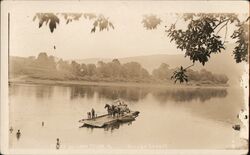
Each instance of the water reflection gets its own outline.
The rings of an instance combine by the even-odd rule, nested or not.
[[[36,86],[35,89],[36,97],[38,98],[42,98],[40,99],[45,98],[50,98],[53,94],[54,90],[54,86],[46,86],[38,85],[40,86]]]
[[[136,102],[145,98],[148,94],[152,94],[153,97],[160,102],[174,101],[177,102],[188,102],[194,100],[198,100],[202,102],[204,102],[211,99],[212,98],[225,98],[227,95],[227,90],[224,88],[214,88],[216,89],[210,88],[177,88],[173,89],[167,88],[150,88],[128,87],[102,87],[96,86],[92,87],[88,86],[75,86],[70,88],[71,90],[71,99],[76,99],[74,98],[82,97],[93,98],[94,94],[96,93],[98,98],[103,98],[107,99],[114,100],[119,98],[123,100],[128,101]]]
[[[47,98],[51,98],[54,94],[55,89],[54,91],[55,86],[43,85],[37,85],[21,84],[12,84],[11,83],[9,91],[9,95],[20,95],[35,96],[35,97],[40,99]],[[32,94],[33,93],[35,94]]]
[[[93,98],[94,97],[95,89],[94,91],[93,87],[87,87],[73,86],[75,87],[70,87],[70,99],[74,99],[80,97],[82,98],[87,97],[89,99]]]
[[[73,86],[69,88],[71,93],[70,98],[73,99],[81,97],[93,98],[94,94],[97,93],[97,97],[100,98],[104,98],[108,99],[113,100],[120,98],[125,100],[128,101],[138,101],[146,97],[146,96],[149,92],[148,91],[144,91],[143,88],[135,88],[117,87],[110,87],[88,86]]]
[[[112,100],[120,98],[127,101],[132,101],[136,102],[144,98],[145,98],[148,93],[147,91],[143,91],[143,88],[135,88],[117,87],[113,87],[115,88],[109,87],[102,87],[100,88],[96,88],[97,93],[99,98],[107,98]]]
[[[128,125],[126,126],[133,124],[131,123],[136,120],[133,120],[134,121],[125,122],[119,122],[105,127],[104,130],[106,131],[110,131],[111,133],[115,130],[120,128],[121,126],[126,125]]]
[[[96,97],[100,99],[105,99],[114,100],[119,98],[126,101],[131,102],[138,102],[138,101],[146,98],[149,94],[153,96],[156,100],[162,103],[167,101],[184,102],[189,102],[193,100],[199,100],[200,102],[204,102],[213,98],[225,98],[228,94],[226,88],[161,88],[139,87],[120,87],[98,86],[75,86],[65,87],[42,85],[29,85],[24,87],[24,85],[15,85],[15,87],[11,87],[10,92],[11,95],[20,94],[24,94],[30,96],[35,96],[40,99],[47,98],[51,98],[52,96],[56,96],[60,93],[64,93],[69,91],[71,101],[78,98],[85,98],[90,99]],[[22,87],[21,91],[20,92],[19,87]]]
[[[110,131],[111,133],[115,130],[118,129],[123,126],[126,125],[128,126],[132,124],[132,122],[135,121],[135,120],[131,121],[125,122],[117,122],[104,127],[104,129],[103,127],[104,131]],[[93,130],[97,129],[97,130],[101,128],[98,128],[86,125],[81,126],[80,128],[84,127],[92,130],[90,131],[93,132]]]
[[[157,90],[153,92],[152,93],[155,99],[159,101],[160,102],[165,102],[171,100],[171,101],[180,102],[189,102],[193,100],[198,100],[202,102],[204,102],[211,99],[212,98],[225,98],[227,95],[227,90],[225,89],[219,89],[205,88],[201,89],[197,88],[195,89],[191,89],[185,90],[187,89],[171,90],[167,90],[157,91]]]

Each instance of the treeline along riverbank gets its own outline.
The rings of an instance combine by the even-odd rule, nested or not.
[[[100,82],[115,82],[150,83],[154,84],[157,83],[159,84],[164,83],[175,83],[171,78],[173,71],[177,68],[171,68],[167,63],[163,63],[159,66],[155,66],[155,69],[150,73],[137,62],[120,63],[119,59],[114,59],[109,62],[98,61],[98,64],[90,64],[78,63],[75,61],[66,61],[62,59],[58,59],[53,56],[49,56],[45,53],[41,53],[36,57],[18,57],[10,56],[10,79],[16,79],[20,77],[24,77],[30,81],[39,80],[79,81]],[[207,70],[203,69],[199,71],[188,69],[187,74],[189,77],[189,84],[194,85],[226,85],[229,79],[226,75],[222,74],[214,74]]]

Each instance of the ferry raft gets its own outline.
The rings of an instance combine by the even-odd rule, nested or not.
[[[112,116],[111,114],[107,114],[99,116],[94,118],[84,119],[79,120],[80,123],[82,123],[84,124],[80,127],[87,127],[102,128],[118,123],[122,123],[127,122],[134,121],[137,116],[139,115],[139,111],[133,111],[135,112],[130,111],[132,112],[123,115],[117,116]]]
[[[106,114],[94,117],[96,116],[93,114],[94,116],[88,116],[88,119],[82,119],[78,121],[81,123],[83,123],[84,124],[80,127],[88,127],[103,128],[108,126],[117,124],[118,123],[122,123],[134,121],[137,116],[138,116],[140,112],[138,111],[131,111],[126,104],[122,101],[118,99],[119,100],[115,100],[111,105],[107,104],[106,104],[104,108],[107,109],[108,113],[109,114]],[[88,114],[90,115],[90,113]]]

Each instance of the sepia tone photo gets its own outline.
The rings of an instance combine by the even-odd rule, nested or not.
[[[1,154],[164,154],[247,154],[249,142],[249,38],[249,3],[245,1],[1,1]]]

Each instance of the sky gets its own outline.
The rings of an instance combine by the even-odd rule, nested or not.
[[[248,13],[248,1],[243,1],[239,2],[233,1],[172,1],[135,1],[131,2],[127,1],[72,1],[74,2],[64,1],[45,2],[37,1],[29,1],[15,2],[5,2],[3,11],[11,13],[10,22],[10,55],[15,56],[36,56],[41,52],[46,52],[50,55],[65,59],[105,58],[115,58],[139,56],[144,55],[167,54],[184,54],[179,50],[177,50],[175,44],[170,42],[165,32],[165,26],[175,22],[176,19],[170,14],[177,12],[223,12]],[[92,26],[92,22],[83,18],[79,21],[73,22],[66,25],[63,19],[59,26],[55,29],[54,33],[50,33],[49,28],[45,26],[38,28],[38,21],[32,22],[33,16],[38,12],[68,12],[85,13],[90,12],[98,14],[102,14],[110,19],[115,26],[114,30],[92,33],[90,33]],[[156,30],[149,31],[144,28],[141,22],[144,14],[154,14],[161,18],[163,22]],[[53,49],[55,44],[56,50]]]

